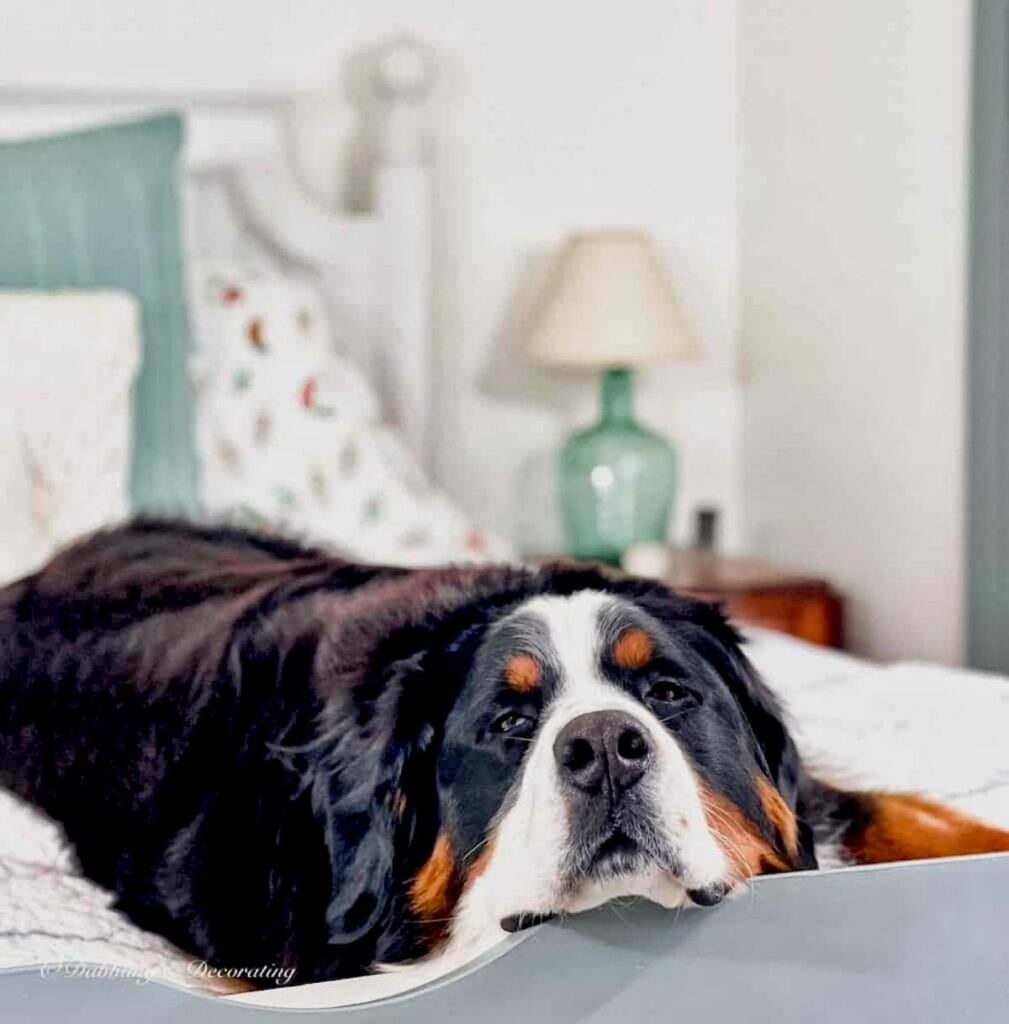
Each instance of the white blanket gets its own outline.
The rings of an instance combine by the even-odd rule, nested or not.
[[[872,787],[917,792],[936,797],[1000,826],[1009,828],[1009,677],[920,663],[872,664],[843,654],[807,645],[780,634],[754,630],[748,648],[749,657],[782,699],[801,751],[810,765],[825,779],[858,788]]]
[[[843,783],[927,792],[998,824],[1009,828],[1009,678],[919,664],[876,666],[845,655],[814,648],[774,633],[754,633],[748,654],[783,699],[803,753],[821,772]],[[0,968],[56,961],[84,961],[128,966],[139,974],[206,988],[211,982],[197,965],[162,940],[135,927],[110,908],[111,896],[74,874],[56,828],[6,794],[0,793]],[[369,996],[383,995],[382,986],[402,987],[402,974],[369,979]],[[354,981],[328,984],[353,987]]]

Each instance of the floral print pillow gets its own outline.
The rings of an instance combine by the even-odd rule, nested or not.
[[[507,547],[479,529],[424,474],[391,427],[383,422],[376,398],[364,377],[336,352],[319,298],[310,285],[241,265],[201,266],[194,291],[198,341],[192,369],[197,399],[197,438],[203,508],[212,516],[268,527],[278,526],[362,560],[408,565],[508,558]]]

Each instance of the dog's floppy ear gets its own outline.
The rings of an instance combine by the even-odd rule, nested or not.
[[[332,632],[318,654],[313,668],[324,702],[312,796],[315,813],[323,823],[331,868],[332,890],[326,917],[330,944],[348,945],[390,923],[399,884],[416,872],[435,839],[438,824],[435,764],[444,724],[483,628],[487,609],[471,610],[471,584],[451,569],[439,574],[413,574],[390,582],[355,608],[344,608],[339,630]]]
[[[730,650],[729,655],[733,671],[727,680],[749,725],[766,763],[769,777],[791,808],[796,806],[801,765],[797,749],[785,724],[783,712],[775,696],[761,679],[741,650],[735,648]]]
[[[799,753],[785,722],[784,714],[776,697],[762,680],[743,652],[740,634],[726,618],[720,606],[679,597],[661,585],[637,583],[635,597],[648,612],[674,629],[685,621],[702,628],[710,641],[705,647],[704,655],[713,664],[733,694],[751,732],[767,775],[792,812],[797,808],[800,780],[803,770]],[[802,822],[798,821],[799,867],[815,867],[812,833]]]
[[[370,695],[359,692],[352,707],[345,706],[337,716],[338,726],[329,736],[329,750],[316,771],[311,798],[324,827],[332,874],[332,895],[326,914],[330,944],[345,945],[359,940],[378,927],[389,911],[399,867],[407,862],[415,828],[417,803],[425,799],[424,787],[433,786],[432,751],[436,728],[405,693],[421,674],[420,659],[416,657],[392,663]]]
[[[717,606],[705,606],[700,615],[718,639],[726,660],[722,674],[746,720],[763,760],[769,778],[793,814],[797,814],[800,782],[803,771],[800,755],[785,722],[785,715],[775,695],[763,681],[741,648],[739,635]],[[807,869],[817,867],[813,833],[806,823],[796,818],[797,868]]]
[[[703,655],[717,670],[734,695],[762,754],[769,777],[791,807],[795,805],[799,768],[798,754],[784,721],[783,713],[775,696],[763,682],[743,652],[739,633],[727,619],[719,605],[678,596],[662,585],[635,581],[635,598],[642,607],[674,632],[685,623],[701,628],[706,638]]]
[[[772,781],[796,819],[796,867],[800,869],[815,869],[817,865],[814,836],[811,828],[799,815],[799,792],[801,778],[804,770],[797,748],[785,723],[783,712],[775,696],[762,680],[745,655],[736,647],[730,653],[736,671],[733,690],[765,760],[768,772]]]

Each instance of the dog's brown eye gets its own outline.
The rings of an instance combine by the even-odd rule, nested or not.
[[[522,715],[515,712],[506,712],[495,719],[491,726],[492,731],[500,734],[513,733],[522,729],[526,728],[532,724],[532,720],[527,716]]]
[[[688,697],[688,693],[682,686],[671,680],[664,679],[653,684],[646,693],[646,698],[662,703],[677,703]]]

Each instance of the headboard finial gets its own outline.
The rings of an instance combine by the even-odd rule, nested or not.
[[[371,77],[382,106],[379,120],[378,163],[375,184],[377,206],[386,241],[382,265],[385,278],[382,286],[384,335],[388,343],[376,367],[381,392],[408,442],[421,463],[432,469],[432,410],[430,193],[428,180],[429,100],[435,84],[438,63],[436,52],[411,34],[401,34],[386,39],[372,50]]]
[[[379,145],[381,163],[387,166],[421,165],[425,159],[426,138],[425,106],[434,86],[436,70],[435,52],[411,34],[401,34],[389,38],[375,49],[373,74],[376,88],[384,106],[384,116]]]
[[[381,94],[391,100],[421,103],[432,91],[435,75],[435,62],[433,52],[415,36],[405,33],[391,38],[381,45],[377,54],[377,84]]]

